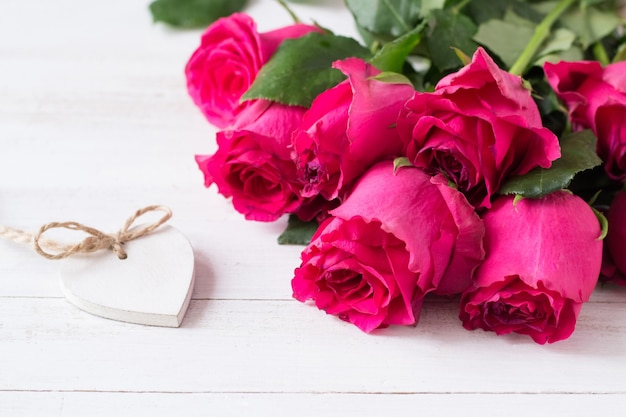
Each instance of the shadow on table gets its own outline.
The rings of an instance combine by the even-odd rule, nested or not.
[[[462,351],[465,346],[473,351],[479,351],[481,345],[486,346],[490,352],[501,349],[513,352],[517,350],[538,355],[547,352],[593,357],[617,357],[626,358],[626,302],[590,302],[585,304],[578,318],[575,331],[568,339],[549,344],[541,345],[536,343],[528,336],[514,333],[499,336],[492,332],[479,329],[470,331],[463,328],[459,315],[459,299],[436,298],[425,300],[419,322],[416,327],[398,326],[377,330],[372,333],[375,337],[409,338],[413,340],[418,337],[421,341],[443,345],[454,344]]]
[[[209,299],[214,288],[215,275],[213,266],[210,257],[200,250],[194,249],[195,265],[195,282],[191,300],[189,310],[194,309],[195,310],[199,309],[203,310],[208,308],[208,303],[199,303],[194,301]],[[182,323],[181,327],[194,327],[197,319],[203,315],[203,311],[196,312],[191,315],[188,311]]]

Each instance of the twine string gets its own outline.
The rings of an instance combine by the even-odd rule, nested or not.
[[[119,231],[109,234],[103,232],[95,228],[76,222],[51,222],[41,226],[36,234],[6,227],[0,225],[0,237],[22,243],[32,244],[36,252],[47,259],[56,260],[65,258],[80,253],[89,253],[104,249],[113,251],[120,259],[126,259],[128,255],[123,247],[125,243],[142,237],[151,233],[170,219],[172,215],[171,210],[167,207],[159,205],[151,205],[138,210],[129,217]],[[90,235],[77,244],[65,244],[43,238],[44,234],[50,230],[60,228],[75,231],[81,231]],[[163,216],[153,223],[140,227],[133,225],[138,218],[147,213],[157,211],[165,212]]]

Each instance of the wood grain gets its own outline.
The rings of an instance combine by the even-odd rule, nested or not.
[[[352,326],[295,301],[243,300],[194,300],[180,329],[155,328],[107,321],[79,311],[62,299],[5,298],[0,307],[2,342],[0,349],[0,390],[71,390],[166,392],[246,392],[449,393],[621,393],[624,389],[626,333],[626,304],[588,303],[581,315],[576,332],[570,339],[551,346],[541,346],[519,335],[497,337],[489,332],[464,330],[458,321],[458,303],[433,301],[426,304],[419,326],[392,328],[367,336]]]

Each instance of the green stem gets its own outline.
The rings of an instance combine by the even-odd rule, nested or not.
[[[512,74],[521,76],[529,65],[544,41],[550,34],[551,27],[555,22],[576,0],[561,0],[545,17],[537,26],[533,35],[527,46],[510,69],[509,72]]]
[[[286,10],[291,17],[295,24],[302,23],[302,22],[298,17],[285,2],[286,1],[281,0],[277,0],[280,5]]]

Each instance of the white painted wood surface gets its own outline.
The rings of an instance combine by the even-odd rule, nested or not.
[[[274,241],[286,222],[263,224],[247,222],[213,189],[205,190],[192,156],[214,151],[214,132],[186,96],[182,66],[199,41],[199,31],[183,32],[152,24],[145,1],[1,0],[0,5],[0,223],[31,230],[51,220],[75,220],[112,231],[118,229],[129,212],[149,204],[164,204],[174,209],[172,224],[190,239],[196,255],[196,284],[189,310],[180,328],[157,328],[110,321],[83,312],[64,300],[57,278],[59,264],[44,259],[22,247],[0,240],[0,416],[191,416],[402,415],[478,415],[622,416],[626,414],[626,288],[599,287],[580,315],[576,332],[569,340],[542,347],[521,336],[498,337],[481,331],[469,332],[461,328],[455,301],[428,301],[418,328],[393,328],[367,336],[351,326],[291,299],[290,279],[301,248],[278,246]],[[354,34],[350,18],[339,0],[293,5],[303,19],[311,18],[344,34]],[[264,31],[289,23],[289,17],[271,0],[251,0],[249,10]]]

